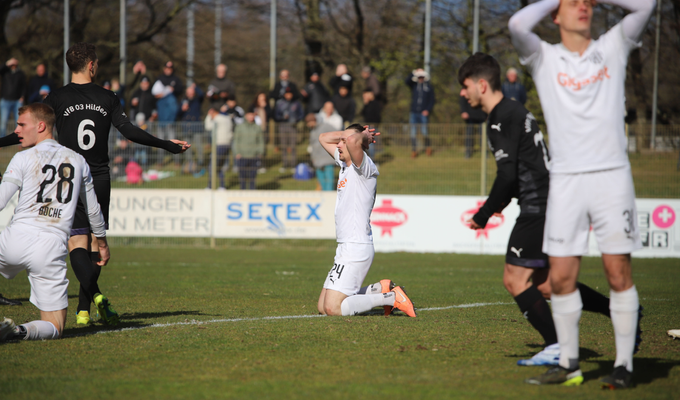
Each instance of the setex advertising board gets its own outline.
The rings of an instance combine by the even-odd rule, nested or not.
[[[214,193],[214,235],[218,238],[274,238],[331,239],[335,239],[335,229],[334,214],[336,198],[336,192],[305,191],[222,191]]]

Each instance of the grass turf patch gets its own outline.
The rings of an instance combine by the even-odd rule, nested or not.
[[[525,378],[544,372],[544,367],[518,367],[515,362],[541,350],[541,338],[524,319],[501,283],[503,257],[443,254],[378,253],[365,284],[387,277],[404,286],[420,311],[417,319],[399,316],[316,317],[316,303],[323,280],[333,262],[333,247],[316,249],[289,248],[212,250],[112,248],[112,263],[104,268],[99,285],[121,315],[121,324],[113,329],[100,324],[87,328],[75,328],[78,282],[69,270],[69,315],[64,339],[58,341],[1,343],[0,385],[4,397],[21,400],[43,396],[56,399],[99,398],[364,398],[379,395],[394,398],[571,398],[576,395],[591,398],[611,398],[611,394],[600,389],[599,378],[610,373],[615,356],[613,334],[609,318],[584,312],[581,322],[581,365],[586,381],[582,387],[535,387],[522,383]],[[680,270],[676,259],[634,259],[634,277],[644,309],[642,349],[635,359],[636,388],[618,393],[617,398],[675,398],[680,384],[680,341],[669,340],[665,331],[680,328],[676,304],[680,299]],[[2,307],[2,313],[20,323],[39,318],[39,311],[27,301],[30,288],[24,274],[12,281],[0,280],[0,291],[7,297],[25,300],[23,307]],[[609,294],[599,259],[585,257],[580,280],[603,293]],[[457,308],[444,307],[487,302],[484,306]],[[268,317],[306,316],[302,318],[273,318]]]

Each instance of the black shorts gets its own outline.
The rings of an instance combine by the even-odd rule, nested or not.
[[[94,180],[93,183],[95,193],[102,212],[105,224],[105,229],[109,229],[109,209],[111,189],[111,180]],[[79,198],[71,231],[71,236],[80,235],[87,235],[91,233],[91,230],[87,210]]]
[[[513,265],[531,268],[544,268],[549,266],[548,257],[542,250],[542,245],[545,221],[545,215],[520,215],[517,219],[509,240],[506,255],[506,263]]]

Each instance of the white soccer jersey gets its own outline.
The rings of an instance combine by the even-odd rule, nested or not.
[[[361,166],[349,165],[339,159],[339,152],[337,148],[334,157],[337,165],[341,167],[337,188],[337,197],[335,214],[337,243],[373,243],[370,221],[370,215],[375,202],[378,171],[375,165],[365,152]]]
[[[31,230],[47,231],[59,236],[66,241],[69,237],[79,195],[88,210],[92,232],[98,237],[105,237],[104,220],[93,188],[89,165],[81,155],[59,144],[55,140],[49,139],[41,142],[29,149],[18,153],[12,158],[3,177],[0,187],[0,209],[4,207],[19,186],[19,197],[17,206],[9,226],[13,228],[27,227]]]
[[[610,169],[629,165],[624,125],[625,105],[625,84],[627,59],[630,51],[640,45],[625,37],[621,22],[599,38],[593,41],[582,55],[569,51],[561,44],[551,45],[541,40],[540,49],[529,56],[520,58],[520,62],[529,68],[536,86],[548,128],[551,157],[551,173],[577,173]]]

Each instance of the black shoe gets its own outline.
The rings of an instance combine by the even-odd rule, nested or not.
[[[5,305],[10,306],[15,305],[13,306],[18,306],[22,305],[22,302],[17,300],[8,299],[3,297],[1,293],[0,296],[0,305]]]
[[[601,380],[603,389],[611,389],[609,390],[622,389],[632,387],[632,373],[627,370],[625,366],[620,366],[615,368],[611,375],[606,377]]]
[[[641,342],[642,342],[642,331],[640,327],[640,321],[643,316],[642,312],[644,309],[640,304],[638,312],[638,319],[637,323],[636,334],[634,350],[633,354],[635,354],[639,351]]]

